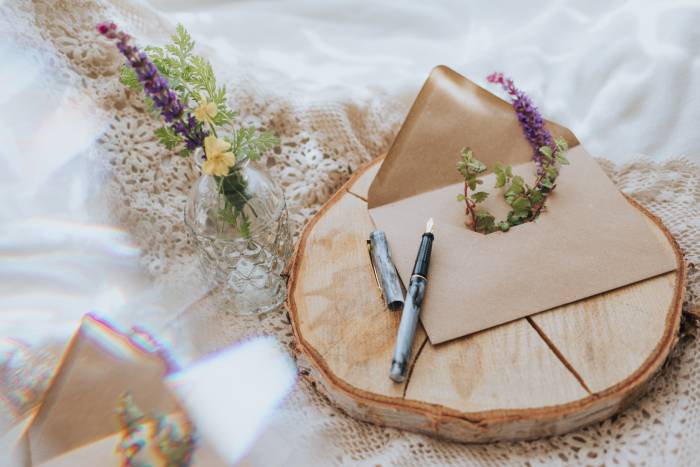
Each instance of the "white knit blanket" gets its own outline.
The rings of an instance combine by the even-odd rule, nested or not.
[[[285,313],[245,319],[227,314],[225,299],[214,294],[189,306],[205,291],[192,272],[193,252],[184,235],[182,212],[187,190],[197,175],[191,164],[161,148],[152,137],[154,122],[144,114],[140,96],[127,92],[116,78],[121,58],[112,47],[96,40],[95,23],[111,18],[143,44],[164,41],[175,19],[185,22],[232,91],[229,99],[246,122],[270,128],[282,138],[282,151],[262,161],[286,192],[295,234],[358,166],[387,150],[417,90],[432,66],[443,62],[479,82],[493,69],[505,71],[540,104],[546,116],[569,126],[593,153],[606,156],[600,162],[620,188],[660,216],[676,237],[691,263],[700,260],[700,169],[692,162],[700,160],[700,66],[699,5],[688,2],[627,3],[578,6],[559,4],[542,9],[531,2],[515,2],[507,8],[486,1],[461,4],[406,2],[391,6],[368,0],[348,5],[313,2],[202,4],[180,8],[181,2],[159,1],[166,14],[127,0],[70,1],[10,0],[0,3],[0,55],[3,59],[0,128],[5,146],[0,152],[7,169],[1,176],[0,301],[0,388],[6,396],[18,381],[43,381],[82,312],[96,309],[125,322],[149,324],[163,331],[192,359],[252,335],[271,334],[291,347],[291,331]],[[700,343],[688,337],[682,343],[647,395],[612,419],[567,435],[529,442],[466,446],[358,422],[338,412],[303,379],[282,407],[252,455],[270,465],[487,465],[522,464],[693,465],[700,453]],[[10,423],[37,400],[40,384],[19,400],[5,398],[0,420]],[[700,290],[699,274],[691,269],[688,302],[697,307]]]

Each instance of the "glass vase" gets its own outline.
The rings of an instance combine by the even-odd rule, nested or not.
[[[202,273],[210,284],[222,286],[225,293],[233,303],[236,312],[243,314],[256,314],[268,312],[279,308],[286,298],[286,282],[282,274],[291,253],[291,242],[285,198],[281,189],[263,172],[251,165],[244,164],[227,177],[236,180],[236,193],[241,192],[240,203],[236,204],[236,221],[232,219],[230,199],[221,193],[222,179],[203,174],[191,189],[185,210],[185,222],[189,236],[195,247]]]

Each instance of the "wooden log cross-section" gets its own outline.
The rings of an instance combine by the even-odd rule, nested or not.
[[[288,304],[295,338],[299,369],[338,407],[355,418],[377,424],[411,430],[462,442],[529,439],[563,433],[612,416],[641,393],[666,359],[677,340],[686,273],[686,267],[679,248],[660,221],[630,199],[631,203],[646,215],[663,241],[676,251],[678,270],[436,346],[431,346],[422,327],[417,330],[409,376],[404,384],[395,384],[387,377],[401,312],[387,311],[375,281],[365,241],[374,228],[365,203],[369,186],[382,161],[378,158],[358,172],[322,209],[303,231],[290,271]]]

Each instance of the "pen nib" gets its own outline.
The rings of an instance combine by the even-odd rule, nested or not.
[[[432,217],[427,221],[426,228],[426,233],[432,233],[434,224]]]

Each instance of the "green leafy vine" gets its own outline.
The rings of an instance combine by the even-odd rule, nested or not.
[[[541,173],[531,187],[522,176],[514,175],[511,165],[495,164],[493,171],[496,179],[494,187],[502,189],[505,201],[511,208],[505,219],[498,220],[485,209],[481,209],[477,206],[488,198],[489,193],[484,191],[476,191],[478,186],[484,183],[482,178],[487,170],[486,164],[475,158],[472,150],[468,148],[462,150],[460,159],[457,164],[457,169],[464,179],[464,191],[457,196],[457,200],[466,204],[467,225],[477,232],[487,234],[499,231],[506,232],[512,227],[536,219],[544,208],[547,197],[555,187],[561,165],[569,164],[566,154],[568,146],[564,138],[556,138],[554,142],[554,149],[549,146],[543,146],[538,150],[542,156]]]

